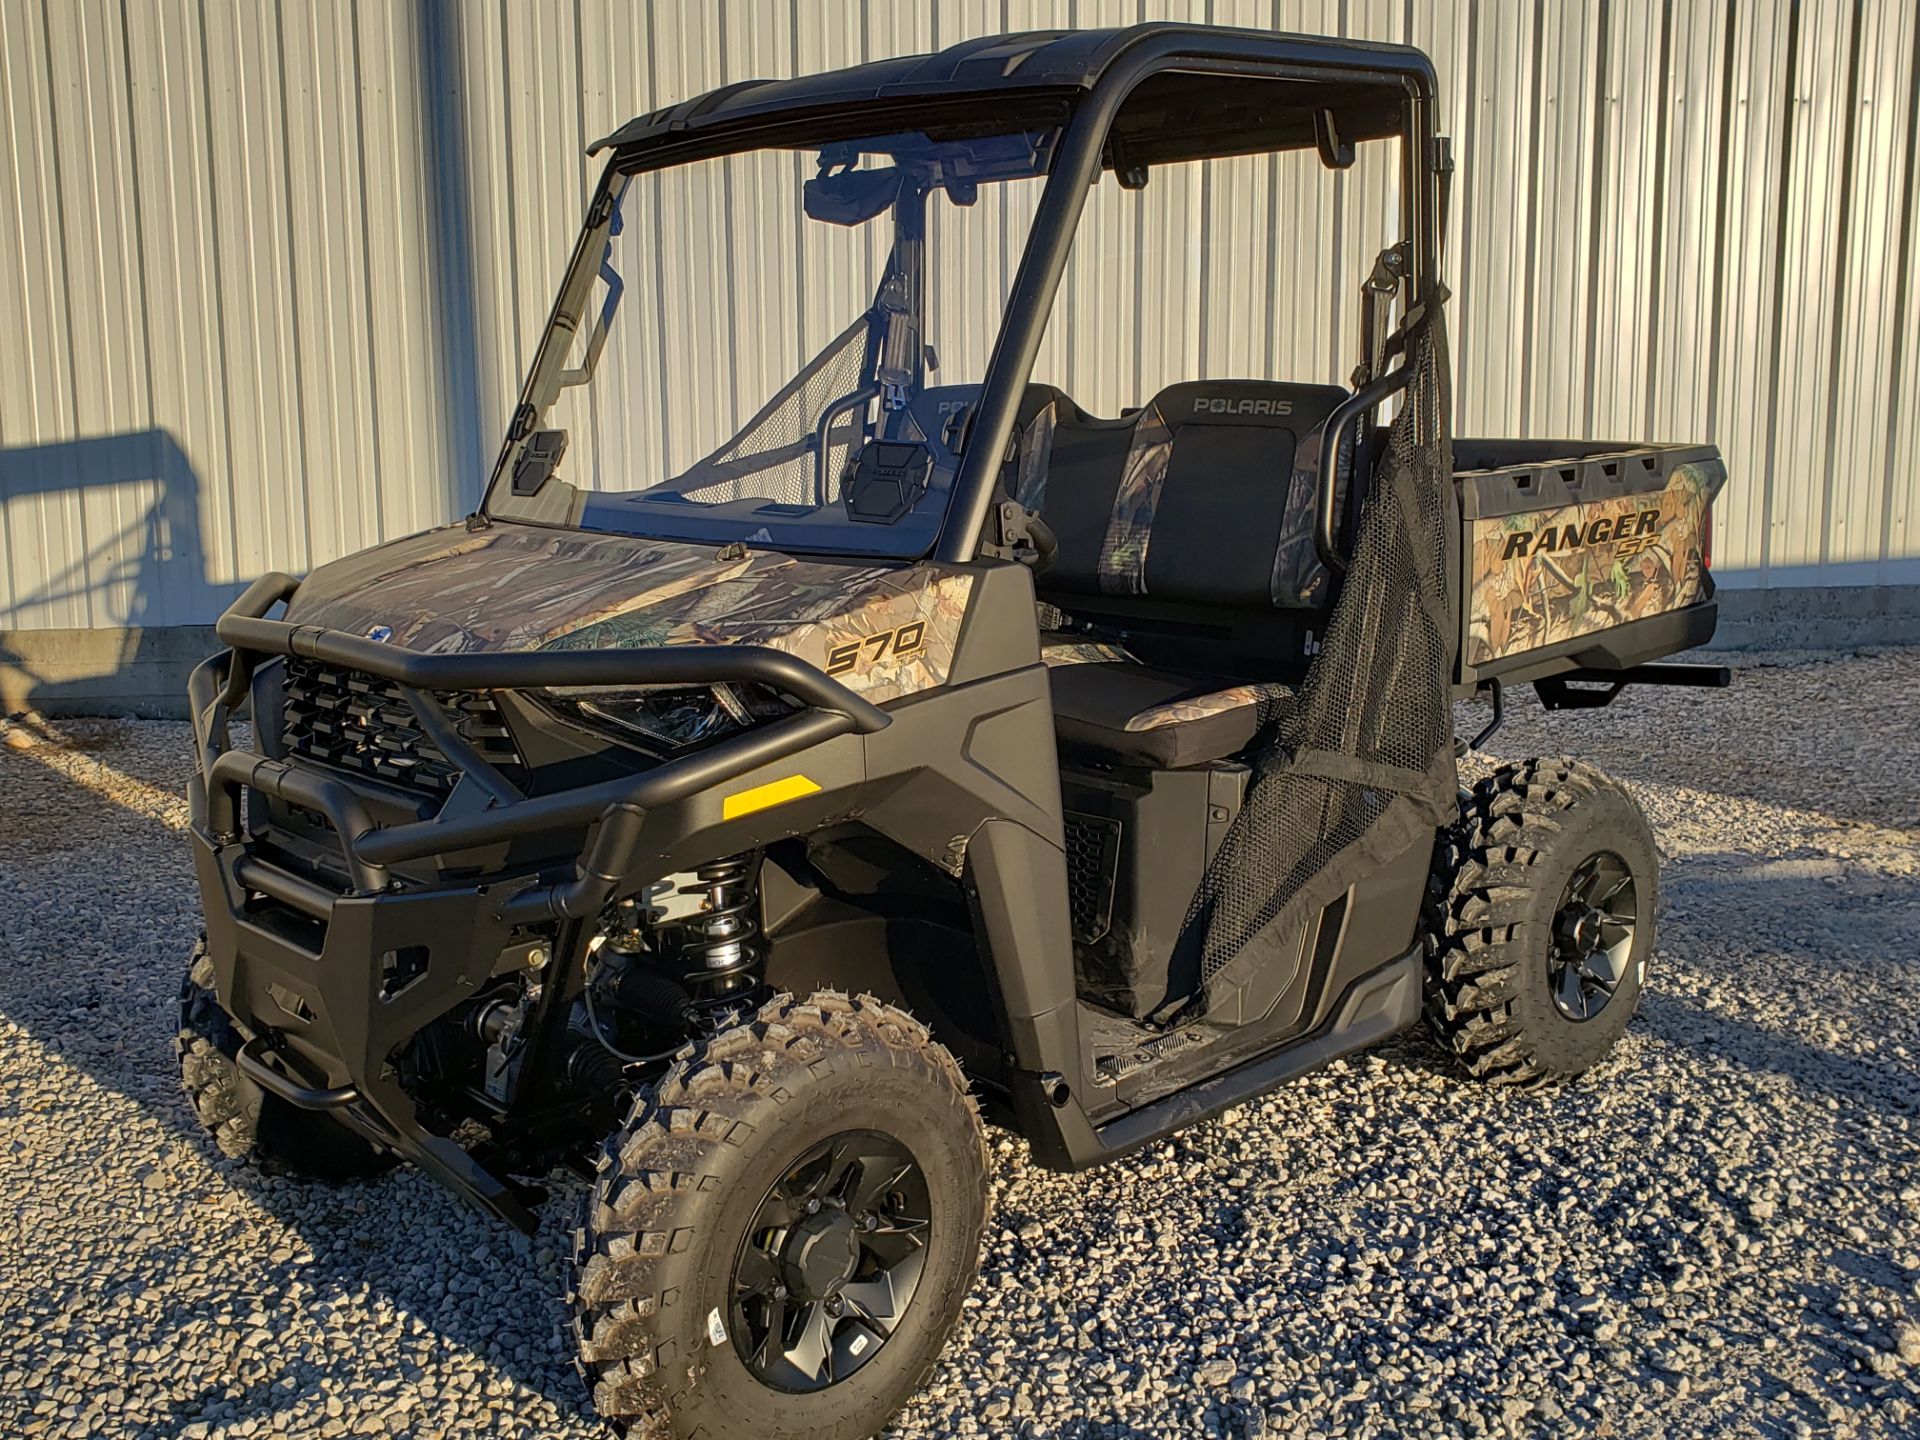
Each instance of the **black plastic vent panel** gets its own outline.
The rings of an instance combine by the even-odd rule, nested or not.
[[[1065,816],[1065,831],[1070,917],[1074,941],[1087,946],[1101,939],[1110,929],[1121,828],[1119,820],[1068,811]]]
[[[340,670],[309,659],[291,658],[287,661],[283,717],[283,743],[288,753],[352,773],[362,774],[428,796],[448,795],[462,772],[421,732],[415,715],[395,684],[359,672]],[[524,766],[497,707],[485,692],[452,692],[436,694],[460,733],[486,760],[513,780],[519,778]]]

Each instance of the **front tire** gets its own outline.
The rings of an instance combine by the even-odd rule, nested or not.
[[[822,992],[803,1002],[779,995],[747,1022],[685,1051],[607,1142],[575,1241],[576,1275],[570,1302],[581,1370],[599,1411],[620,1432],[655,1437],[762,1436],[769,1440],[844,1440],[876,1433],[930,1375],[976,1273],[986,1197],[985,1147],[978,1111],[953,1057],[907,1014],[873,999]]]
[[[264,1091],[240,1070],[235,1060],[242,1040],[215,996],[213,963],[203,938],[195,945],[180,992],[176,1047],[183,1087],[195,1114],[225,1157],[244,1160],[267,1173],[337,1183],[380,1175],[397,1163],[394,1156],[377,1148],[330,1116],[300,1109]]]
[[[1472,789],[1459,826],[1443,835],[1437,852],[1428,929],[1427,1018],[1436,1035],[1466,1072],[1490,1083],[1530,1087],[1566,1081],[1588,1070],[1613,1048],[1637,1007],[1653,945],[1659,864],[1653,834],[1639,806],[1623,787],[1592,765],[1560,757],[1504,766]]]

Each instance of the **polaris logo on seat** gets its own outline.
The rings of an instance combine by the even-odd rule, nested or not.
[[[1253,397],[1234,398],[1223,396],[1196,396],[1193,403],[1193,414],[1287,416],[1292,413],[1293,406],[1291,400]]]

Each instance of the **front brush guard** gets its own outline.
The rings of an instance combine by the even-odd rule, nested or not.
[[[195,668],[188,687],[199,770],[190,785],[193,842],[218,1000],[247,1035],[240,1062],[250,1078],[290,1104],[329,1111],[489,1211],[526,1230],[535,1223],[518,1190],[491,1174],[451,1139],[427,1130],[389,1062],[400,1045],[482,987],[524,927],[560,922],[564,930],[598,914],[630,874],[645,815],[843,734],[877,732],[890,717],[809,664],[767,647],[714,645],[650,649],[435,656],[335,631],[264,618],[298,588],[292,577],[270,573],[252,585],[219,621],[218,634],[232,647]],[[765,682],[803,701],[809,708],[641,774],[536,797],[524,797],[460,736],[434,692],[729,681]],[[396,683],[430,739],[485,797],[481,807],[380,827],[368,798],[348,778],[297,756],[278,759],[232,749],[228,726],[260,663],[282,655],[307,657]],[[342,853],[345,890],[276,864],[247,830],[243,794],[250,790],[324,817]],[[584,830],[589,837],[564,880],[507,871],[436,885],[395,880],[393,867],[430,857],[468,856],[485,846]]]

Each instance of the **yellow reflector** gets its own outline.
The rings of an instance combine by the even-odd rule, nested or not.
[[[822,787],[806,776],[797,774],[727,796],[723,802],[723,819],[730,820],[819,792]]]

